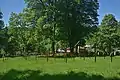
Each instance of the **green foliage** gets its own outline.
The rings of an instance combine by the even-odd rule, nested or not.
[[[8,43],[8,38],[7,31],[8,31],[7,27],[4,27],[4,23],[2,19],[3,17],[3,15],[1,11],[0,12],[0,46],[1,54],[6,54],[4,53],[6,52],[3,53],[3,51],[6,51],[6,50],[8,46],[7,41]]]
[[[98,17],[97,19],[98,14],[97,9],[98,11],[99,5],[98,0],[69,0],[71,1],[65,0],[66,1],[60,0],[25,0],[26,6],[26,8],[24,8],[23,12],[17,14],[13,12],[12,11],[11,16],[9,20],[9,24],[8,33],[9,37],[8,42],[8,49],[10,53],[14,51],[15,53],[19,51],[20,51],[23,53],[28,53],[29,51],[33,52],[37,51],[39,53],[45,53],[49,51],[49,50],[53,52],[54,55],[56,48],[62,47],[63,48],[70,47],[72,53],[73,51],[74,45],[80,40],[85,38],[85,37],[89,35],[90,32],[94,32],[95,29],[98,24]],[[83,44],[86,42],[82,43]]]
[[[71,1],[65,0],[66,1],[60,0],[51,1],[47,0],[42,0],[38,1],[34,0],[35,1],[29,0],[25,0],[27,4],[28,8],[30,8],[36,11],[36,12],[39,11],[39,12],[42,16],[46,16],[43,28],[44,35],[46,35],[48,39],[50,37],[53,42],[57,40],[59,41],[63,40],[68,42],[70,47],[73,48],[74,45],[82,38],[83,38],[89,34],[89,32],[93,31],[93,30],[97,25],[98,22],[97,15],[98,17],[97,10],[99,7],[98,1],[96,0],[91,1],[81,0],[82,1],[69,0]]]
[[[102,52],[104,54],[109,54],[110,55],[114,50],[114,49],[119,47],[119,45],[120,37],[118,33],[119,29],[117,20],[115,18],[112,14],[109,14],[105,15],[100,26],[99,25],[98,29],[93,35],[90,39],[89,41],[88,39],[89,43],[93,44],[97,47],[98,51]]]

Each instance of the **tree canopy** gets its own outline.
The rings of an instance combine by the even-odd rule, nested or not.
[[[120,37],[118,33],[119,33],[119,24],[114,15],[110,14],[106,14],[103,19],[100,26],[99,25],[98,29],[88,41],[91,41],[89,43],[93,44],[97,46],[98,51],[103,52],[101,53],[106,54],[110,55],[115,49],[120,47],[119,44]]]
[[[7,49],[8,53],[15,54],[18,52],[21,52],[21,54],[26,55],[30,52],[44,53],[44,54],[48,53],[48,51],[52,52],[54,54],[57,49],[60,48],[67,49],[65,48],[70,47],[70,50],[72,54],[75,45],[78,41],[82,41],[80,45],[84,46],[86,42],[93,45],[93,47],[97,49],[95,50],[106,54],[111,54],[112,50],[119,47],[120,39],[120,34],[119,30],[120,22],[116,20],[115,16],[111,14],[106,14],[103,19],[100,25],[98,25],[98,14],[99,4],[98,0],[24,0],[26,5],[26,6],[21,13],[16,13],[12,12],[9,21],[9,25],[7,28],[3,28],[4,26],[4,24],[2,20],[2,12],[0,12],[0,27],[4,33],[4,35],[7,35],[7,45],[8,45]],[[85,40],[86,38],[88,40],[86,41]]]

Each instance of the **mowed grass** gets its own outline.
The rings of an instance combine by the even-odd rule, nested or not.
[[[6,60],[3,62],[1,58],[0,60],[0,80],[120,80],[120,57],[113,57],[113,62],[110,61],[110,57],[106,57],[106,59],[105,59],[102,57],[97,57],[97,61],[95,64],[94,59],[94,57],[90,58],[85,58],[85,61],[83,58],[79,58],[79,57],[72,59],[74,58],[68,58],[68,62],[66,63],[64,59],[65,58],[59,58],[53,59],[55,58],[49,58],[49,59],[48,63],[46,58],[37,58],[37,60],[36,61],[35,57],[29,57],[28,60],[26,60],[22,57],[18,57],[16,58],[8,58],[10,59]]]

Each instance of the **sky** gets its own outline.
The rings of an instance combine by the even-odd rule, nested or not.
[[[0,0],[0,9],[2,10],[3,14],[4,14],[3,19],[6,25],[7,24],[8,24],[9,19],[11,12],[16,12],[17,13],[22,12],[22,11],[25,6],[24,0]],[[119,9],[120,0],[99,0],[100,5],[98,13],[99,13],[99,24],[101,22],[105,14],[111,13],[115,16],[117,20],[120,20],[120,7]]]

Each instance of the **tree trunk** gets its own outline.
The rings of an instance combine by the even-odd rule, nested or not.
[[[65,58],[66,64],[67,62],[67,55],[66,53]]]
[[[113,54],[112,51],[110,55],[111,59],[111,63],[113,61],[112,56],[113,58]]]
[[[70,52],[71,56],[73,59],[74,60],[75,60],[74,49],[75,48],[71,46]]]
[[[55,30],[56,24],[54,24],[53,29],[53,35],[52,48],[52,52],[55,59]],[[55,18],[54,19],[55,21]]]
[[[78,57],[78,47],[77,45],[75,51],[76,49],[76,54]]]
[[[36,56],[35,54],[36,57],[35,57],[37,61],[37,52],[35,52]]]
[[[103,49],[103,54],[105,60],[106,54],[106,53],[105,49]]]
[[[55,55],[55,42],[53,40],[52,45],[52,51],[54,57]]]
[[[52,51],[54,59],[55,61],[56,59],[55,48],[55,42],[53,40],[52,45]]]
[[[23,46],[23,53],[26,60],[27,60],[27,56],[25,52],[25,48]]]
[[[5,55],[4,52],[2,58],[3,56],[3,63],[5,60]]]
[[[111,58],[111,63],[112,61],[112,54],[111,47],[111,43],[109,43],[109,54]]]
[[[8,57],[8,52],[6,50],[7,57],[6,57],[8,61],[9,55]]]

